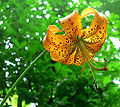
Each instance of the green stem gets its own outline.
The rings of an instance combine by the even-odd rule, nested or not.
[[[17,85],[22,79],[31,67],[32,65],[36,63],[39,59],[41,57],[48,51],[44,50],[34,61],[30,64],[20,76],[15,82],[9,90],[8,93],[3,100],[0,105],[0,107],[2,107],[5,102],[6,102],[7,98],[8,98],[15,87],[16,85],[17,87]]]

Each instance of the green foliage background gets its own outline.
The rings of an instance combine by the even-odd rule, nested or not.
[[[96,92],[94,85],[94,81],[91,73],[87,64],[82,78],[80,78],[82,66],[69,65],[69,66],[56,62],[52,61],[50,57],[48,52],[32,67],[19,84],[15,89],[9,99],[11,101],[14,95],[18,95],[17,100],[17,107],[22,107],[23,100],[25,103],[24,107],[26,107],[26,104],[34,103],[38,107],[80,107],[120,107],[120,80],[119,82],[120,74],[120,48],[116,48],[112,41],[114,38],[110,39],[110,37],[115,37],[117,42],[120,37],[120,4],[119,0],[78,0],[79,2],[75,2],[71,0],[1,0],[0,3],[0,101],[4,98],[9,89],[15,81],[25,69],[44,49],[42,42],[43,37],[47,34],[47,27],[52,24],[57,26],[62,29],[58,20],[63,17],[71,13],[75,8],[80,14],[81,11],[89,6],[106,15],[106,13],[111,13],[108,17],[108,30],[107,28],[108,37],[99,53],[96,53],[95,58],[101,61],[104,58],[106,58],[108,62],[109,71],[97,71],[93,70],[98,85],[98,89]],[[90,24],[91,19],[89,16],[87,21],[83,18],[84,23],[84,27]],[[6,101],[5,107],[8,107],[11,103]],[[96,67],[104,66],[104,64],[100,63]],[[115,83],[112,81],[116,79],[118,81]],[[120,43],[117,45],[120,46]]]

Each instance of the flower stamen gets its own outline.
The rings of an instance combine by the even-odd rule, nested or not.
[[[91,63],[89,63],[91,67],[95,69],[95,70],[102,71],[107,71],[108,69],[107,65],[107,61],[104,57],[105,65],[106,66],[102,68],[98,68],[94,67]]]

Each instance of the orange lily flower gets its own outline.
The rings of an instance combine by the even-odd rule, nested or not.
[[[65,32],[65,34],[57,34],[58,32],[62,32],[59,28],[54,25],[50,25],[47,30],[47,34],[44,38],[43,41],[43,45],[46,50],[50,52],[50,57],[51,55],[52,60],[63,63],[64,64],[71,65],[69,64],[74,64],[78,66],[79,66],[83,64],[82,72],[83,71],[85,66],[85,62],[88,62],[89,66],[92,72],[92,68],[96,69],[97,70],[102,70],[107,71],[108,69],[105,62],[105,67],[101,68],[97,68],[93,66],[90,62],[90,60],[97,62],[92,58],[94,57],[96,52],[98,52],[101,48],[107,36],[106,30],[107,28],[107,20],[105,16],[97,12],[95,9],[91,8],[87,8],[82,11],[81,15],[76,11],[65,17],[60,19],[60,22],[62,27]],[[81,22],[82,18],[83,18],[89,15],[90,14],[95,14],[94,18],[89,28],[83,29],[82,28],[82,24]]]

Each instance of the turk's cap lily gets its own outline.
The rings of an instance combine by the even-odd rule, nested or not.
[[[75,11],[67,16],[63,18],[59,19],[64,32],[66,33],[64,34],[56,34],[63,31],[54,25],[49,25],[48,29],[47,30],[47,34],[44,38],[43,41],[43,45],[46,50],[50,52],[50,57],[51,55],[52,60],[63,63],[64,64],[71,65],[69,64],[74,64],[78,66],[79,66],[85,63],[86,62],[88,62],[89,65],[95,69],[98,69],[93,66],[90,62],[90,60],[93,60],[95,62],[93,58],[94,57],[96,52],[99,52],[103,44],[106,39],[107,35],[106,28],[107,30],[107,21],[106,17],[102,14],[96,11],[95,9],[91,8],[87,8],[82,11],[81,15],[76,11]],[[93,19],[89,28],[83,29],[82,30],[82,25],[81,20],[89,15],[90,14],[95,14],[94,18]],[[101,70],[108,70],[107,66],[103,68],[99,70]]]

